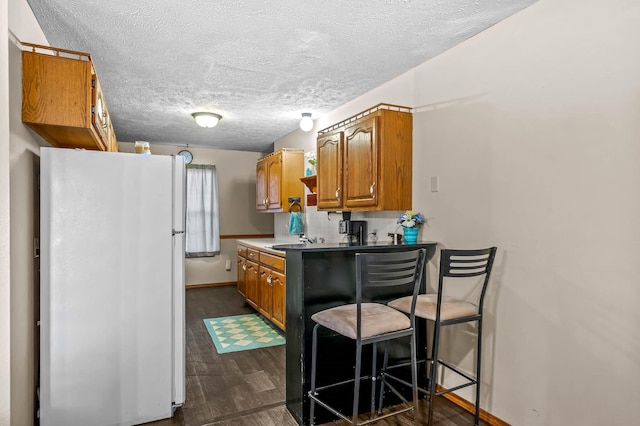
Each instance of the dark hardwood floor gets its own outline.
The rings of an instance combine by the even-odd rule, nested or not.
[[[155,426],[166,426],[173,425],[196,426],[212,425],[221,426],[293,426],[298,425],[285,407],[285,345],[219,355],[216,351],[202,319],[254,312],[244,302],[233,286],[190,289],[186,293],[186,401],[183,407],[179,408],[173,418],[145,424]],[[473,416],[444,398],[435,398],[434,426],[460,426],[473,425]],[[413,415],[409,413],[383,420],[374,424],[381,426],[406,425],[413,424]],[[420,406],[421,416],[426,412],[427,404],[422,400]],[[421,417],[420,424],[426,424],[425,419]]]

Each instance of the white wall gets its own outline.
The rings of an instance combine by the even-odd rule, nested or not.
[[[430,228],[423,229],[423,238],[436,240],[447,247],[499,246],[499,251],[485,308],[483,408],[513,425],[626,425],[638,423],[633,407],[640,397],[640,331],[639,288],[640,258],[640,60],[637,43],[640,38],[640,3],[634,0],[598,1],[543,0],[428,62],[332,112],[329,121],[316,125],[316,130],[382,101],[416,107],[414,118],[414,181],[413,208],[422,211],[430,220]],[[449,357],[469,370],[473,354],[472,341],[464,328],[447,336]],[[313,137],[296,132],[275,145],[313,147]],[[440,192],[429,192],[429,177],[440,176]],[[432,283],[437,269],[432,260],[429,270]],[[460,392],[472,401],[470,393]]]
[[[3,138],[3,142],[8,140],[9,158],[2,170],[8,170],[10,174],[10,202],[0,204],[10,212],[10,238],[2,238],[3,243],[10,241],[10,298],[2,298],[2,302],[11,300],[6,312],[10,312],[10,366],[11,376],[9,381],[11,391],[9,403],[11,408],[10,425],[32,425],[34,416],[34,395],[36,386],[34,344],[34,273],[33,258],[34,218],[33,213],[34,179],[33,158],[38,155],[41,139],[29,131],[21,121],[21,58],[17,40],[46,45],[48,44],[26,0],[9,2],[8,14],[8,31],[1,34],[8,34],[8,39],[2,44],[9,47],[6,56],[8,67],[8,78],[0,80],[8,83],[8,98],[0,96],[0,99],[8,99],[8,119],[9,125],[0,127],[7,130],[7,139]],[[1,398],[2,404],[6,400]]]
[[[11,323],[10,312],[10,218],[9,209],[10,205],[9,172],[9,97],[8,90],[9,86],[8,45],[8,0],[0,0],[0,426],[8,426],[10,422],[10,397],[11,393],[10,380],[10,327]]]
[[[256,163],[264,154],[252,152],[196,148],[189,147],[193,155],[193,164],[211,164],[216,166],[218,182],[220,213],[220,236],[231,235],[244,235],[273,234],[273,221],[272,214],[257,213],[255,206]],[[185,259],[186,285],[235,282],[237,278],[236,259],[237,255],[236,246],[236,239],[221,239],[221,253],[212,258]],[[176,154],[185,147],[151,144],[151,153],[156,154]],[[119,142],[119,148],[120,152],[134,152],[133,143]],[[225,260],[231,260],[231,271],[225,271]]]

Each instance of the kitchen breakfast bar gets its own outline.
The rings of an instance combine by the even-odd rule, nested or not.
[[[326,244],[288,244],[274,245],[273,249],[286,251],[286,322],[287,326],[286,363],[286,406],[300,425],[310,425],[308,392],[310,388],[313,322],[310,317],[316,312],[339,305],[355,303],[355,254],[361,252],[384,252],[404,251],[426,248],[428,260],[435,254],[436,242],[419,242],[415,244],[370,243],[365,245],[351,245],[342,243]],[[318,353],[317,368],[318,386],[327,381],[333,383],[354,379],[355,345],[354,341],[322,328],[318,337]],[[350,415],[353,395],[353,385],[346,384],[332,389],[329,399],[343,413]],[[390,355],[391,363],[409,360],[409,339],[392,344]],[[426,326],[424,321],[416,321],[418,354],[426,351]],[[361,412],[369,412],[370,380],[363,380],[361,386]],[[390,292],[386,290],[363,302],[385,303],[395,298],[407,295]],[[336,417],[322,408],[315,408],[316,424],[332,421]],[[371,346],[363,350],[363,372],[371,371]],[[394,394],[385,392],[385,406],[393,405],[400,401]],[[426,272],[421,283],[421,294],[426,290]],[[424,371],[419,371],[419,377],[424,377]]]

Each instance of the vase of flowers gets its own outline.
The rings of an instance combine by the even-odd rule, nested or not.
[[[399,218],[397,222],[402,225],[404,233],[404,239],[406,244],[415,244],[417,241],[419,227],[426,222],[420,212],[409,210],[402,214]]]

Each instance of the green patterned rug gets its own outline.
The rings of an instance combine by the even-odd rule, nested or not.
[[[243,315],[205,319],[203,320],[217,350],[220,354],[286,344],[286,340],[282,332],[269,324],[256,314],[247,314]]]

